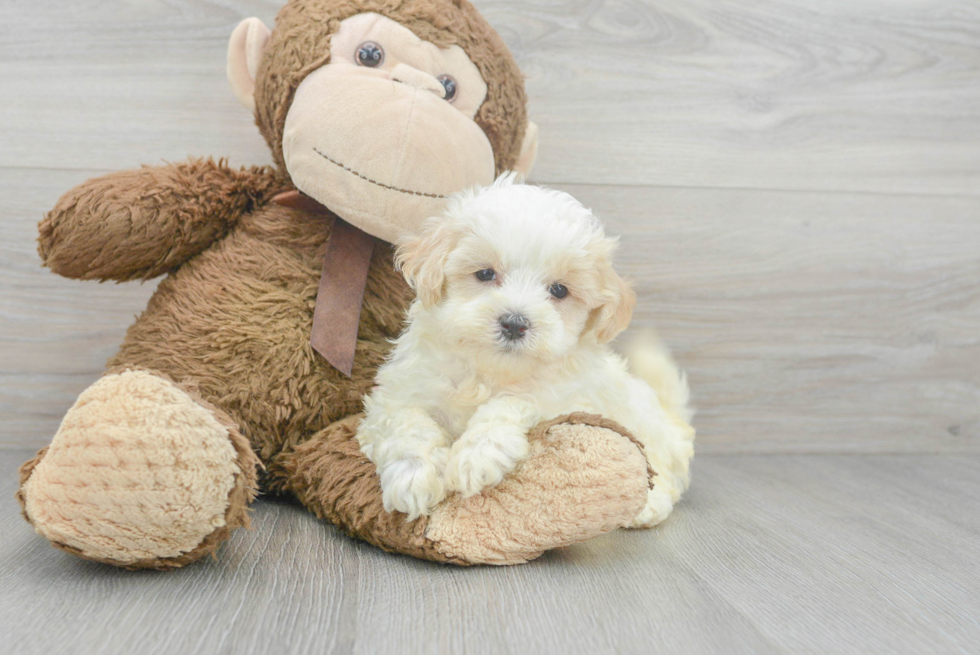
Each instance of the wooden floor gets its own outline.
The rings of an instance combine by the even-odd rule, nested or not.
[[[460,569],[389,555],[345,537],[296,506],[266,501],[256,504],[254,531],[239,531],[215,559],[171,573],[121,571],[58,552],[27,530],[9,502],[0,507],[0,624],[5,653],[318,653],[473,653],[595,654],[600,653],[915,653],[976,653],[980,631],[980,568],[976,563],[980,531],[980,456],[714,455],[698,459],[692,493],[667,522],[652,532],[619,532],[557,552],[522,567]],[[0,451],[0,490],[5,498],[13,494],[14,465],[28,453]]]
[[[63,280],[40,268],[34,245],[37,222],[67,188],[102,172],[200,155],[226,156],[234,165],[269,162],[266,146],[223,78],[226,40],[237,21],[254,14],[271,26],[281,0],[36,0],[0,3],[0,369],[0,649],[14,653],[546,652],[980,653],[980,547],[980,24],[980,4],[963,0],[482,0],[475,2],[509,44],[527,76],[531,115],[541,128],[540,161],[531,180],[570,191],[594,209],[622,239],[621,269],[634,279],[641,299],[634,326],[656,326],[688,371],[699,411],[694,488],[673,518],[654,532],[613,534],[519,568],[455,570],[391,556],[347,540],[294,506],[259,502],[254,532],[238,533],[217,559],[168,575],[118,571],[79,561],[50,548],[20,519],[12,499],[15,465],[47,442],[76,396],[95,379],[156,284],[101,285]]]

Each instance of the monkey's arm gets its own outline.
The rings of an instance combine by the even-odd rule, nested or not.
[[[79,279],[118,280],[149,279],[172,271],[225,235],[243,214],[264,203],[284,187],[270,167],[230,168],[223,161],[215,162],[210,159],[190,159],[185,162],[118,172],[89,180],[67,192],[39,225],[38,250],[46,266],[62,276]]]

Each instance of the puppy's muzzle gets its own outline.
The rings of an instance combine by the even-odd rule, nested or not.
[[[499,321],[502,336],[509,341],[516,341],[522,339],[531,326],[530,321],[522,315],[518,314],[509,314],[500,317]]]

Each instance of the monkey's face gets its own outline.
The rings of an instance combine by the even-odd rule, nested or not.
[[[493,149],[506,141],[510,152],[524,122],[523,91],[518,72],[504,46],[487,42],[500,38],[478,25],[479,16],[467,3],[448,3],[426,9],[437,13],[423,18],[430,27],[440,11],[469,21],[457,21],[480,34],[486,47],[477,48],[482,68],[477,66],[460,45],[436,44],[425,39],[398,21],[376,13],[361,13],[339,20],[337,30],[329,35],[329,57],[304,71],[275,69],[284,61],[302,61],[297,53],[317,50],[305,37],[306,31],[327,22],[287,12],[308,7],[299,0],[286,5],[280,15],[290,19],[277,40],[258,19],[247,19],[234,31],[229,48],[228,72],[235,94],[255,112],[277,159],[296,187],[364,231],[391,242],[415,233],[427,217],[441,213],[448,195],[473,186],[491,184],[503,156]],[[537,129],[527,122],[519,156],[503,155],[506,166],[527,174],[535,158]],[[259,93],[264,103],[256,107],[256,82],[268,91],[278,89],[298,72],[302,80],[285,104],[270,108],[268,101],[281,96]],[[490,89],[482,75],[491,71],[494,88]],[[501,87],[511,94],[502,102]]]
[[[365,231],[390,242],[413,231],[420,219],[438,212],[449,194],[471,186],[490,184],[494,178],[494,154],[488,139],[473,119],[488,90],[478,70],[459,46],[440,48],[423,40],[394,20],[367,12],[345,19],[332,37],[330,62],[306,76],[296,91],[286,117],[283,139],[283,159],[295,186]]]

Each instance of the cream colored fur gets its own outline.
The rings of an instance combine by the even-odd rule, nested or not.
[[[444,216],[431,222],[425,234],[402,245],[398,259],[419,297],[409,311],[409,324],[399,339],[389,361],[378,371],[377,386],[366,401],[366,417],[357,434],[364,453],[378,466],[386,509],[402,511],[411,517],[422,516],[454,490],[466,498],[500,482],[528,453],[527,431],[539,422],[573,412],[590,412],[619,422],[637,438],[657,476],[644,508],[633,519],[632,526],[647,527],[663,521],[688,485],[694,433],[688,424],[687,385],[662,347],[640,348],[635,361],[654,386],[629,374],[626,361],[605,345],[628,325],[635,297],[610,265],[616,241],[606,238],[596,217],[567,194],[517,183],[514,176],[504,176],[489,188],[454,196]],[[500,318],[519,313],[531,322],[523,339],[508,341],[502,334]],[[568,288],[568,296],[559,299],[548,291],[556,282]],[[492,269],[495,279],[481,282],[474,273]]]
[[[271,37],[271,31],[257,17],[243,20],[233,32],[229,41],[227,61],[227,75],[234,95],[250,112],[255,113],[255,102],[254,97],[255,81],[261,56]]]
[[[48,450],[25,484],[25,509],[37,531],[51,541],[77,549],[84,557],[126,564],[150,558],[174,558],[198,546],[206,536],[224,525],[229,496],[239,472],[229,431],[207,410],[170,382],[140,370],[106,376],[84,391],[65,417]]]

